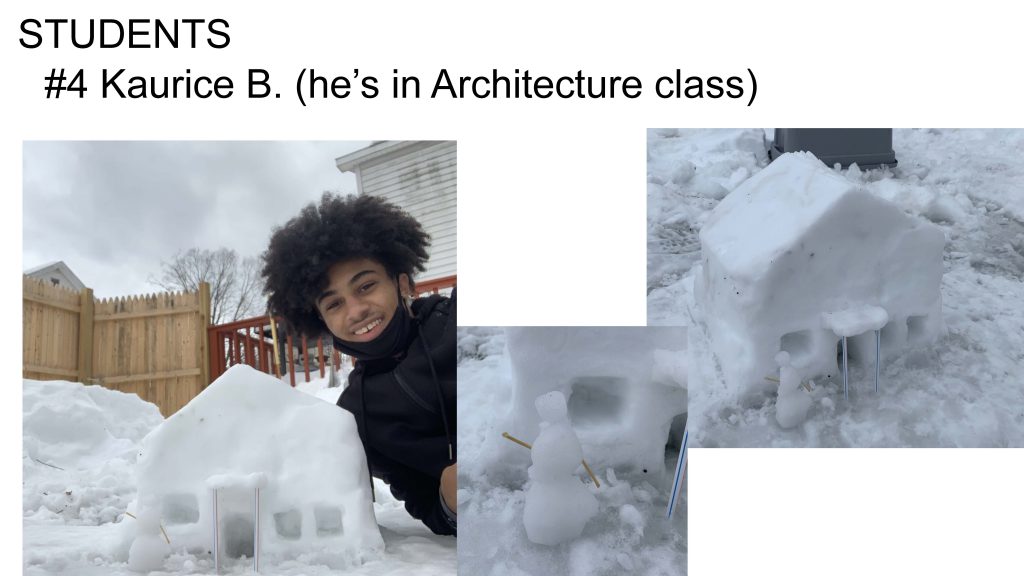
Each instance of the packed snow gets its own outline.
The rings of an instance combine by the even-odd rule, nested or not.
[[[681,434],[686,407],[685,388],[686,379],[685,332],[679,328],[533,327],[506,328],[508,351],[514,378],[512,407],[508,410],[510,433],[530,442],[538,435],[540,422],[535,400],[551,391],[561,392],[566,399],[568,415],[588,457],[588,462],[598,467],[637,470],[659,477],[664,471],[666,438],[671,434]],[[512,455],[527,461],[526,454],[512,450]],[[503,449],[510,450],[511,446],[502,444]]]
[[[159,570],[163,567],[164,560],[171,554],[171,548],[169,542],[162,537],[162,526],[159,508],[154,507],[138,512],[135,516],[135,536],[128,551],[128,569],[137,572],[149,572]]]
[[[666,130],[648,132],[648,324],[687,326],[693,446],[1024,446],[1024,268],[1024,130],[895,130],[894,139],[898,167],[869,170],[819,167],[805,182],[824,198],[798,194],[803,206],[778,201],[774,217],[762,216],[774,204],[762,198],[761,219],[738,218],[722,230],[701,234],[720,225],[724,215],[742,209],[768,180],[783,190],[794,178],[769,167],[766,146],[772,135],[761,130]],[[733,302],[716,307],[706,290],[719,276],[709,276],[708,259],[717,271],[735,272],[745,283]],[[835,238],[824,273],[798,258],[806,244]],[[790,352],[789,366],[798,368],[799,385],[779,388],[779,350]],[[840,341],[848,335],[850,400],[843,398]],[[821,287],[846,290],[847,302],[826,302],[818,297]],[[708,327],[728,319],[729,309],[745,311],[729,331]],[[876,330],[880,330],[879,392],[874,393]],[[805,302],[820,313],[815,318],[795,312]],[[941,268],[930,262],[941,245]],[[724,303],[724,284],[711,287]],[[880,295],[899,298],[879,306]],[[858,230],[853,221],[868,222],[868,229]],[[839,242],[843,229],[853,234]]]
[[[801,390],[801,380],[799,372],[793,367],[789,352],[781,351],[776,356],[776,360],[780,368],[778,395],[776,403],[776,420],[782,428],[791,428],[801,423],[806,419],[806,415],[811,403],[810,397]]]
[[[154,494],[199,470],[204,481],[203,494],[214,486],[224,490],[220,503],[226,516],[252,508],[254,487],[264,486],[263,507],[283,496],[266,486],[284,478],[307,492],[288,495],[300,506],[313,503],[314,507],[303,519],[268,516],[261,533],[261,572],[288,575],[333,574],[344,568],[348,574],[452,574],[456,572],[456,539],[435,535],[406,513],[401,502],[392,498],[386,485],[374,480],[377,502],[370,505],[365,468],[341,472],[331,466],[352,462],[358,442],[338,441],[351,417],[330,403],[336,400],[341,388],[328,388],[328,378],[299,385],[303,395],[281,382],[243,367],[227,372],[228,383],[222,390],[253,383],[253,394],[237,389],[228,397],[217,398],[216,382],[204,392],[208,398],[164,421],[156,407],[131,395],[94,386],[58,381],[24,381],[23,542],[24,574],[98,574],[124,576],[142,573],[173,575],[214,573],[213,557],[195,518],[208,500],[196,501],[183,489],[165,495],[158,506],[139,506],[147,491]],[[252,573],[252,524],[240,521],[222,524],[222,574]],[[186,440],[201,418],[205,426],[230,426],[233,431],[221,430],[223,443],[211,435],[204,444]],[[344,502],[332,516],[330,506],[340,496],[351,496],[359,485],[366,485],[365,502]],[[254,393],[279,386],[278,395],[272,395],[279,409],[271,414]],[[256,462],[280,464],[261,473],[242,473],[242,466]],[[296,540],[270,540],[282,528]],[[351,511],[365,505],[367,517],[352,519]],[[336,547],[315,546],[317,538],[330,538]],[[275,450],[271,439],[289,444],[286,451]],[[167,462],[170,468],[144,465],[146,460]],[[259,441],[265,454],[251,450],[251,441]],[[325,480],[322,473],[336,474],[335,482]],[[254,412],[248,421],[240,415],[248,409]],[[285,412],[301,418],[280,419]],[[231,534],[239,536],[229,551]],[[299,536],[304,532],[318,535],[313,538]]]
[[[283,384],[277,379],[245,365],[233,366],[142,440],[136,469],[139,486],[137,501],[131,509],[140,513],[157,508],[171,539],[188,550],[208,550],[214,541],[213,522],[217,519],[221,565],[253,561],[255,532],[259,528],[260,564],[273,565],[302,556],[341,570],[379,556],[383,544],[373,514],[369,474],[353,415]],[[260,489],[259,516],[254,513],[256,489]],[[216,507],[211,494],[217,490]]]
[[[873,344],[874,330],[882,330],[887,355],[930,345],[942,332],[940,287],[942,272],[943,234],[936,225],[903,214],[894,204],[871,195],[825,166],[808,152],[785,154],[736,188],[712,212],[700,233],[703,260],[694,269],[694,298],[688,309],[694,387],[725,385],[738,395],[764,393],[764,376],[775,370],[774,355],[780,350],[790,353],[791,367],[803,378],[831,378],[837,375],[836,348],[850,336],[858,351],[854,358],[864,365],[877,349]]]
[[[685,476],[681,500],[671,519],[665,518],[685,420],[686,405],[685,332],[676,328],[476,328],[459,328],[459,380],[458,405],[460,428],[459,512],[463,522],[458,564],[461,572],[482,575],[531,575],[566,574],[572,576],[632,573],[656,575],[685,575],[687,558]],[[502,437],[503,432],[534,446],[531,451]],[[591,481],[580,460],[586,460],[601,486]],[[577,509],[565,510],[560,498],[571,499]],[[657,446],[657,463],[652,461],[650,446]],[[594,516],[587,509],[595,499]]]
[[[527,470],[531,481],[525,497],[524,524],[527,536],[532,543],[554,545],[578,538],[587,522],[596,514],[598,506],[596,498],[576,476],[576,471],[583,461],[582,447],[569,421],[566,401],[562,392],[554,391],[538,397],[536,401],[537,410],[541,417],[541,429],[530,450],[532,466]]]

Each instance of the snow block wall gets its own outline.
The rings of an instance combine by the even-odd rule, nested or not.
[[[678,328],[643,328],[522,327],[506,329],[507,344],[514,375],[514,397],[511,412],[511,433],[529,442],[536,440],[540,422],[535,403],[538,397],[552,391],[562,392],[567,401],[569,420],[583,447],[584,457],[594,470],[612,467],[660,476],[665,469],[666,446],[681,437],[686,413],[685,330]]]
[[[143,440],[138,465],[138,497],[135,507],[138,516],[156,509],[174,547],[184,546],[191,550],[211,551],[214,543],[213,487],[219,488],[218,512],[221,558],[254,557],[254,488],[261,487],[259,550],[262,564],[300,556],[338,568],[361,562],[383,550],[383,543],[374,515],[367,464],[352,415],[338,407],[298,391],[272,377],[241,364],[230,369]]]
[[[785,350],[803,378],[838,375],[837,346],[842,336],[849,336],[851,362],[872,366],[875,358],[875,329],[881,329],[883,355],[932,342],[943,332],[940,290],[944,236],[939,227],[903,213],[898,207],[871,194],[824,165],[809,153],[787,153],[735,189],[716,207],[701,231],[702,269],[695,278],[694,294],[700,320],[727,386],[740,392],[776,386],[764,380],[767,375],[779,376],[775,355]]]

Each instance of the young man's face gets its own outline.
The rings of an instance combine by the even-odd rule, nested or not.
[[[388,275],[383,265],[373,260],[364,258],[337,262],[328,271],[328,285],[318,297],[316,306],[327,327],[333,335],[341,340],[351,342],[368,342],[377,338],[392,319],[399,304],[399,295],[395,280]],[[404,294],[410,294],[409,276],[402,274],[398,277]]]

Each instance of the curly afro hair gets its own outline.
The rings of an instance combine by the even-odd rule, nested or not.
[[[398,207],[374,196],[354,196],[340,197],[325,192],[318,205],[311,203],[282,227],[275,229],[263,258],[264,266],[262,270],[269,307],[272,314],[283,316],[293,330],[308,336],[317,336],[326,329],[315,307],[315,299],[327,287],[329,267],[340,261],[367,258],[380,262],[392,278],[404,273],[412,279],[414,272],[424,270],[431,238],[417,220]]]

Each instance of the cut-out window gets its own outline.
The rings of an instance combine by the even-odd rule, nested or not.
[[[197,523],[199,520],[198,498],[193,494],[180,493],[167,495],[163,497],[161,505],[161,516],[167,524],[173,525]]]
[[[627,382],[624,378],[606,377],[581,377],[572,381],[570,394],[567,405],[570,420],[574,426],[580,428],[597,427],[612,423],[620,423],[625,404],[624,393],[627,388]]]
[[[927,316],[908,316],[907,323],[908,332],[907,337],[908,343],[913,344],[919,343],[925,339],[925,331]]]
[[[342,518],[342,512],[340,508],[335,506],[316,506],[314,512],[318,536],[326,536],[339,535],[343,533]]]
[[[301,538],[302,515],[300,511],[296,509],[292,509],[284,512],[280,512],[273,515],[277,534],[283,539],[296,540]]]

